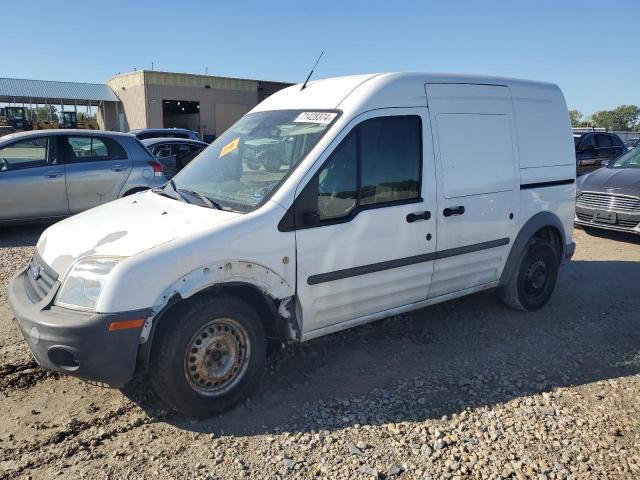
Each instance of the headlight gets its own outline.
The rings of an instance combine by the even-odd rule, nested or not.
[[[111,271],[122,259],[118,257],[90,257],[81,260],[75,263],[67,275],[57,296],[56,305],[85,310],[94,310],[99,296],[108,276]]]

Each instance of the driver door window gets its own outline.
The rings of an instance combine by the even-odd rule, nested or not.
[[[0,149],[0,171],[19,170],[23,169],[34,168],[57,164],[57,159],[56,142],[49,137],[41,137],[17,142]]]
[[[357,201],[357,135],[352,134],[342,144],[318,174],[318,212],[321,220],[329,220],[344,217],[355,209]]]
[[[422,166],[421,149],[421,122],[418,116],[377,117],[366,121],[356,127],[340,145],[321,169],[310,182],[303,195],[302,203],[315,206],[320,222],[327,221],[347,220],[360,210],[383,206],[390,206],[418,201],[420,197],[421,170]],[[310,199],[311,196],[317,196],[317,201]]]

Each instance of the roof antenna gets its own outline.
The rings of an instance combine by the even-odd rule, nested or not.
[[[319,56],[305,81],[300,90],[301,91],[305,89],[307,84],[322,56],[324,52],[324,49]]]

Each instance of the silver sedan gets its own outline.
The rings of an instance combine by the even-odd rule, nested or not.
[[[72,215],[129,194],[161,185],[167,181],[161,166],[135,136],[121,133],[90,130],[41,130],[13,134],[0,138],[0,223],[22,223],[54,220]]]

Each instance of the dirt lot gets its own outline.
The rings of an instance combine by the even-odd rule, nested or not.
[[[558,288],[549,304],[539,312],[523,314],[505,309],[489,291],[309,342],[273,354],[259,393],[244,405],[220,417],[196,422],[164,409],[140,380],[122,392],[93,386],[41,370],[32,361],[12,319],[3,290],[0,294],[0,478],[211,478],[364,478],[434,479],[445,478],[640,478],[640,239],[607,233],[590,235],[578,229],[575,234],[577,249],[574,261],[562,270]],[[26,261],[40,232],[38,228],[0,229],[0,283],[5,284],[9,276]]]

